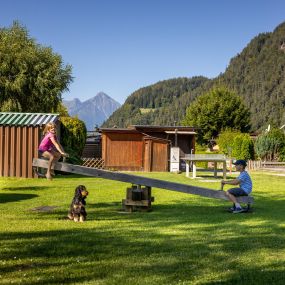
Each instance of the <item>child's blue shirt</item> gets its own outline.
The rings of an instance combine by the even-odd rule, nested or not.
[[[252,190],[252,181],[250,176],[249,175],[246,171],[242,171],[238,177],[238,179],[240,182],[240,188],[246,192],[248,194],[250,194]]]

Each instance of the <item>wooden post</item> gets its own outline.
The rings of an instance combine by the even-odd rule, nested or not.
[[[190,165],[190,161],[188,160],[184,161],[186,162],[186,177],[189,177]]]
[[[177,147],[178,135],[178,129],[175,129],[175,147]]]
[[[151,195],[151,187],[146,186],[146,187],[141,188],[141,185],[132,185],[132,187],[131,188],[127,188],[126,195],[126,199],[122,200],[123,209],[126,211],[130,212],[137,211],[151,211],[151,204],[154,200],[154,199]],[[137,199],[139,196],[136,194],[140,191],[140,199]]]
[[[196,178],[196,162],[195,161],[191,162],[193,163],[192,166],[193,170],[192,168],[192,177],[195,178]]]
[[[217,178],[217,162],[214,162],[214,177]]]
[[[153,171],[152,170],[152,149],[153,147],[152,140],[148,140],[150,139],[146,140],[145,139],[144,148],[144,171],[149,172]]]
[[[226,168],[226,162],[223,162],[223,179],[226,179],[226,173],[227,169]]]

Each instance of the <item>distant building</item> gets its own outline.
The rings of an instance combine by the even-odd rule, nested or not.
[[[105,168],[121,170],[138,171],[169,171],[170,153],[170,146],[177,146],[180,150],[180,157],[195,151],[195,141],[196,129],[192,127],[174,126],[147,126],[135,125],[128,128],[101,128],[100,131],[102,134],[102,157],[105,163]]]
[[[96,131],[88,131],[87,133],[87,137],[85,145],[83,150],[82,157],[85,158],[101,158],[102,156],[102,150],[101,137],[101,133],[100,133]]]

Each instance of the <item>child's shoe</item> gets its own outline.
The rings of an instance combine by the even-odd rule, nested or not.
[[[244,211],[244,209],[240,207],[238,207],[232,212],[235,213],[240,213]]]

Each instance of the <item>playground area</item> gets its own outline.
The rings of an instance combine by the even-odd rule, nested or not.
[[[284,266],[285,262],[285,221],[284,205],[285,195],[285,177],[255,171],[251,173],[253,179],[254,212],[236,215],[228,213],[226,209],[231,205],[229,201],[170,191],[153,187],[152,194],[155,198],[151,212],[122,212],[122,200],[126,194],[127,183],[112,180],[74,175],[58,175],[54,180],[38,179],[0,178],[0,196],[1,218],[0,229],[1,241],[0,284],[82,284],[244,284],[283,284],[285,276]],[[198,173],[200,179],[190,180],[183,174],[159,173],[135,173],[144,177],[179,183],[219,190],[221,175],[216,183],[211,173]],[[79,184],[85,185],[89,192],[86,208],[88,214],[86,223],[75,223],[65,219],[75,188]]]

